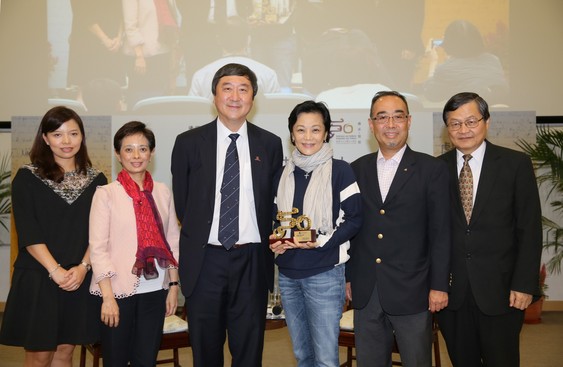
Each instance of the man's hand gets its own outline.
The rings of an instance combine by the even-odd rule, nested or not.
[[[351,302],[352,300],[352,291],[351,284],[352,283],[348,282],[346,284],[346,290],[345,288],[346,294],[346,299]]]
[[[532,295],[511,290],[509,300],[510,298],[510,307],[513,307],[522,310],[524,310],[531,304],[532,300]]]
[[[430,290],[429,297],[429,311],[433,313],[437,312],[446,307],[447,307],[448,303],[448,293],[446,292],[434,290]]]

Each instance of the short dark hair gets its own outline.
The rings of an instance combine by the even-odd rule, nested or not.
[[[247,50],[248,48],[250,32],[248,22],[240,16],[232,16],[227,18],[226,22],[223,26],[219,26],[218,41],[223,51],[231,55],[235,52],[235,55],[246,55],[248,54]]]
[[[487,102],[480,96],[476,93],[470,92],[461,92],[451,97],[446,103],[444,107],[442,116],[444,122],[447,126],[447,118],[449,113],[454,111],[461,107],[461,106],[474,101],[477,103],[479,111],[481,114],[485,122],[489,119],[490,115],[489,108]]]
[[[125,123],[115,134],[113,143],[115,152],[119,152],[122,146],[122,142],[125,137],[141,133],[148,141],[151,153],[155,149],[156,143],[155,136],[153,132],[143,123],[139,121],[132,121]]]
[[[376,93],[372,99],[370,109],[370,114],[369,118],[371,119],[373,116],[371,115],[374,104],[381,98],[387,96],[394,96],[399,98],[404,102],[407,109],[406,113],[409,114],[409,109],[408,104],[406,99],[403,95],[396,91],[380,91]]]
[[[89,114],[114,114],[121,111],[120,108],[120,104],[123,99],[121,87],[117,81],[109,78],[97,78],[89,81],[82,89],[82,98]]]
[[[330,138],[330,129],[332,120],[328,108],[324,102],[316,102],[312,100],[307,100],[295,106],[291,112],[288,118],[288,127],[291,134],[298,118],[301,113],[317,113],[321,115],[323,119],[323,124],[327,133],[326,143]],[[295,145],[293,141],[292,140],[292,144]]]
[[[77,172],[85,175],[87,168],[91,167],[91,162],[87,152],[85,131],[83,123],[79,115],[72,109],[62,106],[56,106],[47,111],[41,121],[29,154],[31,162],[37,167],[37,174],[41,177],[57,182],[61,182],[64,178],[64,169],[56,163],[53,153],[50,148],[43,139],[43,135],[58,129],[65,123],[71,120],[76,121],[82,136],[81,146],[75,157],[75,161]]]
[[[253,89],[253,98],[255,97],[258,91],[258,87],[257,78],[255,74],[251,69],[244,65],[236,63],[229,63],[220,68],[215,74],[212,81],[212,93],[215,97],[217,85],[222,77],[229,76],[239,76],[246,77],[250,82]]]
[[[474,57],[479,55],[484,52],[485,48],[481,33],[477,27],[472,23],[466,20],[456,20],[448,25],[444,33],[444,38],[442,46],[448,55],[459,58]]]

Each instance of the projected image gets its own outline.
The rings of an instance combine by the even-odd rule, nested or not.
[[[478,92],[493,105],[510,105],[508,52],[509,0],[458,2],[443,0],[99,0],[46,0],[46,23],[49,51],[48,93],[52,103],[73,101],[81,112],[114,114],[140,111],[141,106],[168,99],[192,99],[202,104],[212,99],[211,78],[219,67],[230,62],[244,63],[257,73],[260,95],[300,95],[308,98],[327,101],[329,108],[357,108],[358,101],[368,100],[378,90],[397,90],[407,95],[413,108],[428,109],[441,108],[445,100],[460,90]],[[3,6],[4,14],[11,8]],[[364,101],[361,108],[369,108]]]

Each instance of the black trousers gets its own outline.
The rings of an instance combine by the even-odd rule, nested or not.
[[[249,244],[238,248],[233,248],[227,251],[223,247],[207,245],[201,272],[194,291],[186,300],[190,339],[192,346],[194,367],[223,367],[224,363],[223,349],[228,333],[228,343],[233,367],[261,367],[267,302],[267,284],[263,270],[261,251],[261,244]]]
[[[444,309],[436,314],[441,332],[445,339],[449,355],[454,367],[516,367],[520,365],[519,344],[519,337],[524,319],[524,311],[513,309],[506,314],[496,315],[486,315],[481,312],[476,303],[469,286],[463,305],[457,310]]]
[[[166,308],[167,290],[162,290],[153,292],[139,294],[116,300],[119,307],[119,323],[117,327],[102,326],[102,354],[104,367],[125,367],[129,365],[133,367],[154,367],[159,349],[161,340]]]

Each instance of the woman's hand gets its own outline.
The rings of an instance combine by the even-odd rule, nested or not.
[[[51,272],[50,275],[51,280],[55,282],[60,288],[64,289],[62,284],[66,284],[67,280],[67,275],[68,271],[59,265],[58,265],[56,269]]]
[[[60,288],[66,291],[76,291],[80,286],[84,280],[87,272],[86,268],[82,265],[77,265],[66,271],[63,281],[60,283],[58,283]]]
[[[292,243],[289,239],[285,241],[285,245],[289,248],[308,249],[312,249],[317,247],[317,243],[315,242],[299,242],[297,238],[295,236]]]
[[[269,248],[276,254],[281,254],[285,253],[286,249],[285,245],[283,244],[281,240],[278,240],[278,241],[274,243],[270,243]],[[276,239],[276,236],[272,234],[272,235],[269,236],[269,239],[272,240]]]
[[[178,301],[178,290],[179,286],[175,285],[177,286],[170,286],[168,290],[168,294],[166,300],[166,316],[170,316],[175,314],[177,309]]]
[[[117,327],[119,323],[119,307],[116,301],[113,297],[104,297],[103,302],[101,308],[101,321],[106,325],[110,327]]]
[[[135,64],[134,68],[135,72],[142,75],[146,74],[147,68],[147,66],[145,58],[142,56],[137,56],[135,59]]]
[[[310,249],[318,247],[316,242],[299,242],[294,236],[293,240],[289,239],[284,239],[276,242],[272,244],[270,244],[270,248],[274,253],[279,254],[283,254],[286,250],[295,249]],[[270,235],[270,239],[275,239],[274,235]]]
[[[105,45],[108,50],[109,51],[114,53],[118,52],[121,47],[121,39],[118,37],[114,37],[116,38],[108,39],[109,42],[105,44]]]

